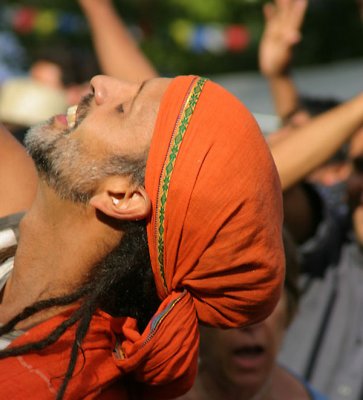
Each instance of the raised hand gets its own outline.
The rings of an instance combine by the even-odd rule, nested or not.
[[[88,22],[90,28],[95,50],[101,69],[103,73],[121,79],[131,81],[140,82],[157,76],[158,74],[150,61],[142,52],[134,38],[129,31],[121,16],[116,9],[112,0],[77,0]]]
[[[301,34],[300,30],[308,4],[307,0],[276,0],[275,3],[267,3],[263,8],[265,20],[265,28],[261,40],[259,48],[259,60],[260,72],[268,78],[276,77],[285,73],[291,63],[293,47],[301,40]]]
[[[96,6],[100,4],[104,3],[108,5],[112,5],[112,0],[78,0],[79,4],[84,7],[92,6],[94,5]]]

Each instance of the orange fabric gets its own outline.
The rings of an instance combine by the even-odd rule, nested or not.
[[[63,336],[54,344],[43,350],[16,357],[11,357],[0,360],[0,398],[16,400],[32,399],[41,400],[54,400],[68,366],[70,355],[70,351],[74,341],[75,326],[67,330]],[[94,316],[88,333],[82,345],[85,359],[80,355],[77,361],[74,378],[70,381],[65,398],[69,400],[90,399],[108,400],[113,399],[124,400],[129,399],[121,381],[115,383],[116,379],[120,380],[120,374],[118,369],[110,356],[115,346],[115,338],[110,329],[110,316],[102,312],[97,312]],[[43,339],[67,318],[69,317],[71,309],[31,329],[12,342],[11,347],[19,346]]]
[[[122,376],[127,375],[127,386],[135,399],[167,399],[179,396],[191,387],[196,373],[199,341],[198,322],[221,327],[236,327],[260,321],[271,312],[279,297],[284,276],[284,266],[281,236],[282,208],[280,184],[270,153],[255,121],[248,110],[234,97],[218,85],[191,76],[174,78],[163,97],[154,132],[146,172],[146,189],[152,200],[153,213],[147,227],[151,261],[161,305],[143,333],[137,331],[135,322],[132,318],[114,319],[103,313],[96,313],[82,348],[85,352],[85,364],[83,370],[72,378],[66,395],[66,399],[127,399],[126,392],[122,392]],[[0,361],[0,397],[16,399],[32,398],[43,399],[53,398],[60,381],[50,378],[62,375],[67,368],[74,331],[73,327],[56,343],[43,351]],[[65,319],[65,315],[60,315],[32,329],[12,343],[16,345],[40,339]],[[175,138],[171,154],[167,153],[174,132]],[[76,371],[80,370],[83,360],[80,355]],[[100,394],[100,388],[108,388]]]
[[[196,370],[198,346],[198,322],[220,327],[236,327],[257,322],[265,318],[273,309],[279,297],[284,276],[284,261],[281,237],[282,213],[281,189],[277,173],[266,143],[249,111],[233,96],[217,84],[207,81],[202,88],[198,77],[189,76],[174,78],[163,98],[152,141],[146,172],[146,189],[152,199],[153,213],[147,227],[150,254],[159,297],[163,300],[157,315],[177,299],[181,298],[154,330],[150,324],[141,336],[134,330],[134,326],[126,324],[121,329],[126,340],[122,344],[123,358],[115,360],[123,372],[134,372],[135,379],[150,386],[146,389],[139,385],[138,399],[158,399],[175,397],[192,386]],[[184,136],[181,142],[177,139],[179,150],[168,153],[173,146],[172,134],[177,135],[182,132]],[[185,116],[181,112],[185,103],[194,103],[195,109],[187,108]],[[160,262],[160,236],[164,253]],[[145,398],[141,390],[146,390]]]

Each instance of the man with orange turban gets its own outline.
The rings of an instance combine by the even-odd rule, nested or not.
[[[26,140],[26,146],[35,163],[39,178],[38,190],[32,206],[21,220],[18,239],[15,229],[6,231],[7,245],[17,243],[15,255],[7,248],[1,252],[0,280],[2,292],[0,314],[2,350],[0,354],[0,394],[2,398],[73,399],[164,399],[177,397],[189,389],[196,373],[199,336],[198,323],[221,327],[237,327],[259,322],[272,311],[279,297],[284,276],[284,263],[281,236],[282,212],[280,183],[269,150],[250,112],[233,96],[215,83],[196,76],[151,79],[141,84],[133,84],[97,75],[91,81],[93,93],[85,97],[78,106],[30,130]]]

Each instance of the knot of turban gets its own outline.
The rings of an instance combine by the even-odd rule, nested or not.
[[[157,312],[142,334],[137,331],[135,321],[128,319],[121,329],[123,341],[118,347],[114,360],[124,373],[132,373],[138,384],[138,398],[157,399],[176,397],[190,388],[196,372],[199,339],[198,322],[217,327],[238,327],[261,321],[271,312],[279,297],[284,276],[284,262],[281,236],[282,214],[281,190],[278,176],[267,145],[252,115],[239,100],[214,82],[195,76],[175,77],[162,99],[151,144],[146,171],[146,189],[152,201],[153,212],[147,225],[149,250],[157,291],[162,302]]]

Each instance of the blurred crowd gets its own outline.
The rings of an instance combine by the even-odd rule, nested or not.
[[[303,40],[301,31],[309,0],[276,0],[263,7],[265,24],[259,47],[259,72],[267,80],[280,126],[266,137],[280,177],[284,204],[284,239],[286,262],[285,284],[281,299],[272,315],[263,322],[246,328],[225,330],[201,326],[201,340],[198,375],[191,391],[179,398],[194,400],[220,399],[231,400],[289,400],[308,399],[363,400],[363,92],[344,102],[334,98],[309,97],[299,92],[293,77],[294,53],[297,44]],[[27,130],[32,126],[56,114],[62,114],[90,91],[88,81],[92,75],[101,73],[125,80],[140,82],[158,76],[158,72],[151,62],[140,50],[111,0],[77,0],[87,20],[97,59],[59,47],[40,49],[27,74],[2,80],[0,92],[0,122],[22,143]],[[0,204],[0,217],[16,212],[22,203],[4,204]]]

